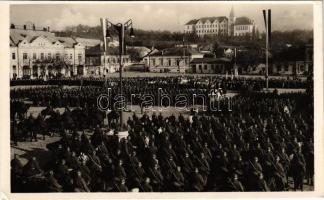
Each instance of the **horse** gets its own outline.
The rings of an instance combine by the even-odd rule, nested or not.
[[[22,101],[17,101],[15,100],[10,102],[10,114],[11,120],[14,120],[17,113],[17,115],[19,120],[21,120],[25,118],[27,118],[27,112],[30,106],[30,105],[25,103]]]

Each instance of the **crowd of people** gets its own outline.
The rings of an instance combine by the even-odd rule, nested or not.
[[[229,90],[234,91],[260,91],[264,86],[265,81],[261,79],[247,79],[243,78],[235,79],[228,79],[221,77],[175,77],[146,77],[144,78],[127,78],[123,79],[123,94],[126,99],[126,103],[137,105],[142,104],[141,95],[149,95],[155,98],[153,102],[156,105],[161,105],[160,99],[156,98],[163,94],[167,94],[172,101],[170,103],[172,107],[175,103],[176,96],[180,94],[187,97],[189,106],[193,103],[194,95],[202,94],[207,97],[211,89],[221,89],[224,94]],[[100,79],[94,80],[101,84],[95,84],[86,79],[82,81],[84,83],[78,87],[72,86],[65,87],[68,83],[64,84],[59,80],[50,80],[58,82],[52,86],[43,86],[40,88],[35,87],[27,89],[25,88],[16,88],[12,89],[10,94],[11,98],[11,102],[27,99],[31,101],[34,106],[40,106],[65,107],[84,107],[86,104],[91,106],[97,104],[98,97],[103,94],[107,94],[114,97],[120,93],[118,85],[119,83],[117,78],[104,82]],[[312,85],[312,82],[299,80],[270,79],[269,84],[269,88],[307,88],[307,85]],[[67,79],[64,81],[75,81],[80,82],[80,79],[72,80]],[[201,104],[201,99],[198,99],[197,104]],[[114,98],[111,98],[111,104],[113,104]],[[109,94],[107,88],[111,89]],[[87,80],[90,83],[85,83]]]
[[[103,124],[103,120],[106,116],[98,110],[90,111],[88,100],[74,111],[68,110],[71,104],[61,103],[66,107],[66,111],[62,114],[53,111],[50,104],[37,121],[31,118],[31,123],[23,123],[19,126],[13,121],[12,137],[21,127],[33,139],[37,138],[37,134],[61,133],[62,139],[56,143],[48,144],[47,148],[51,153],[50,161],[43,166],[39,165],[38,161],[35,157],[31,157],[26,165],[22,165],[17,154],[12,160],[11,165],[12,191],[21,192],[115,192],[137,191],[148,192],[219,191],[272,191],[303,190],[304,181],[313,186],[314,163],[313,128],[313,96],[303,93],[280,94],[268,93],[250,93],[234,96],[232,102],[232,112],[201,113],[196,114],[192,113],[190,117],[181,115],[164,117],[160,114],[144,114],[140,116],[134,115],[129,118],[125,126],[128,130],[128,137],[120,137],[113,124],[106,129]],[[52,93],[51,89],[38,91],[29,90],[18,98],[33,94],[41,96],[45,93]],[[82,92],[75,90],[74,95],[86,94],[90,91]],[[55,98],[49,96],[47,100],[55,104]],[[43,120],[47,115],[51,115],[48,120]],[[14,93],[16,99],[18,94]]]
[[[210,85],[218,85],[229,90],[239,90],[249,86],[255,90],[259,90],[265,86],[264,78],[256,77],[241,77],[207,76],[202,76],[182,75],[184,76],[156,77],[123,77],[123,84],[130,82],[142,83],[146,82],[158,84],[162,86],[168,85],[169,83],[176,84],[198,88],[206,88]],[[119,82],[119,78],[115,77],[100,78],[88,77],[77,78],[77,77],[72,78],[68,78],[51,79],[47,80],[41,79],[31,79],[11,80],[10,83],[11,86],[27,85],[55,85],[84,86],[100,86],[112,84],[113,85]],[[274,88],[305,88],[306,84],[307,84],[306,80],[299,78],[291,78],[278,77],[274,78],[269,78],[269,87]]]

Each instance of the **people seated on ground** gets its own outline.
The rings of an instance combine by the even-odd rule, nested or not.
[[[101,124],[91,126],[90,130],[79,135],[79,126],[63,126],[63,131],[70,129],[68,133],[62,134],[62,139],[49,149],[52,153],[50,161],[52,167],[41,168],[35,158],[30,159],[26,165],[22,167],[21,177],[46,176],[48,180],[50,190],[75,191],[87,192],[92,191],[128,191],[136,188],[140,191],[247,191],[277,191],[288,190],[287,182],[288,178],[293,178],[295,190],[303,190],[303,180],[312,176],[311,164],[305,163],[313,158],[313,142],[308,138],[313,138],[312,100],[309,96],[300,94],[280,94],[275,96],[271,94],[251,94],[234,97],[233,113],[222,112],[205,115],[196,114],[192,121],[184,117],[165,117],[159,114],[154,117],[133,116],[128,120],[129,132],[127,139],[119,140],[118,136],[100,130]],[[21,167],[15,158],[12,162],[11,174],[19,176]],[[285,106],[289,107],[289,115],[284,110]],[[75,118],[72,111],[70,117]]]

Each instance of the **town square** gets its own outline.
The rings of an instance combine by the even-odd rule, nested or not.
[[[249,4],[180,2],[166,3],[109,3],[103,4],[10,4],[10,53],[10,117],[10,165],[11,193],[75,192],[229,192],[314,191],[314,63],[313,4],[281,4],[253,3]]]

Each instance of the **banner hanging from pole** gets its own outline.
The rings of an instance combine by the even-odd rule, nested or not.
[[[104,50],[106,53],[106,44],[107,46],[106,39],[106,30],[107,28],[106,23],[106,19],[102,18],[100,18],[100,21],[103,33],[102,34],[103,36]]]

